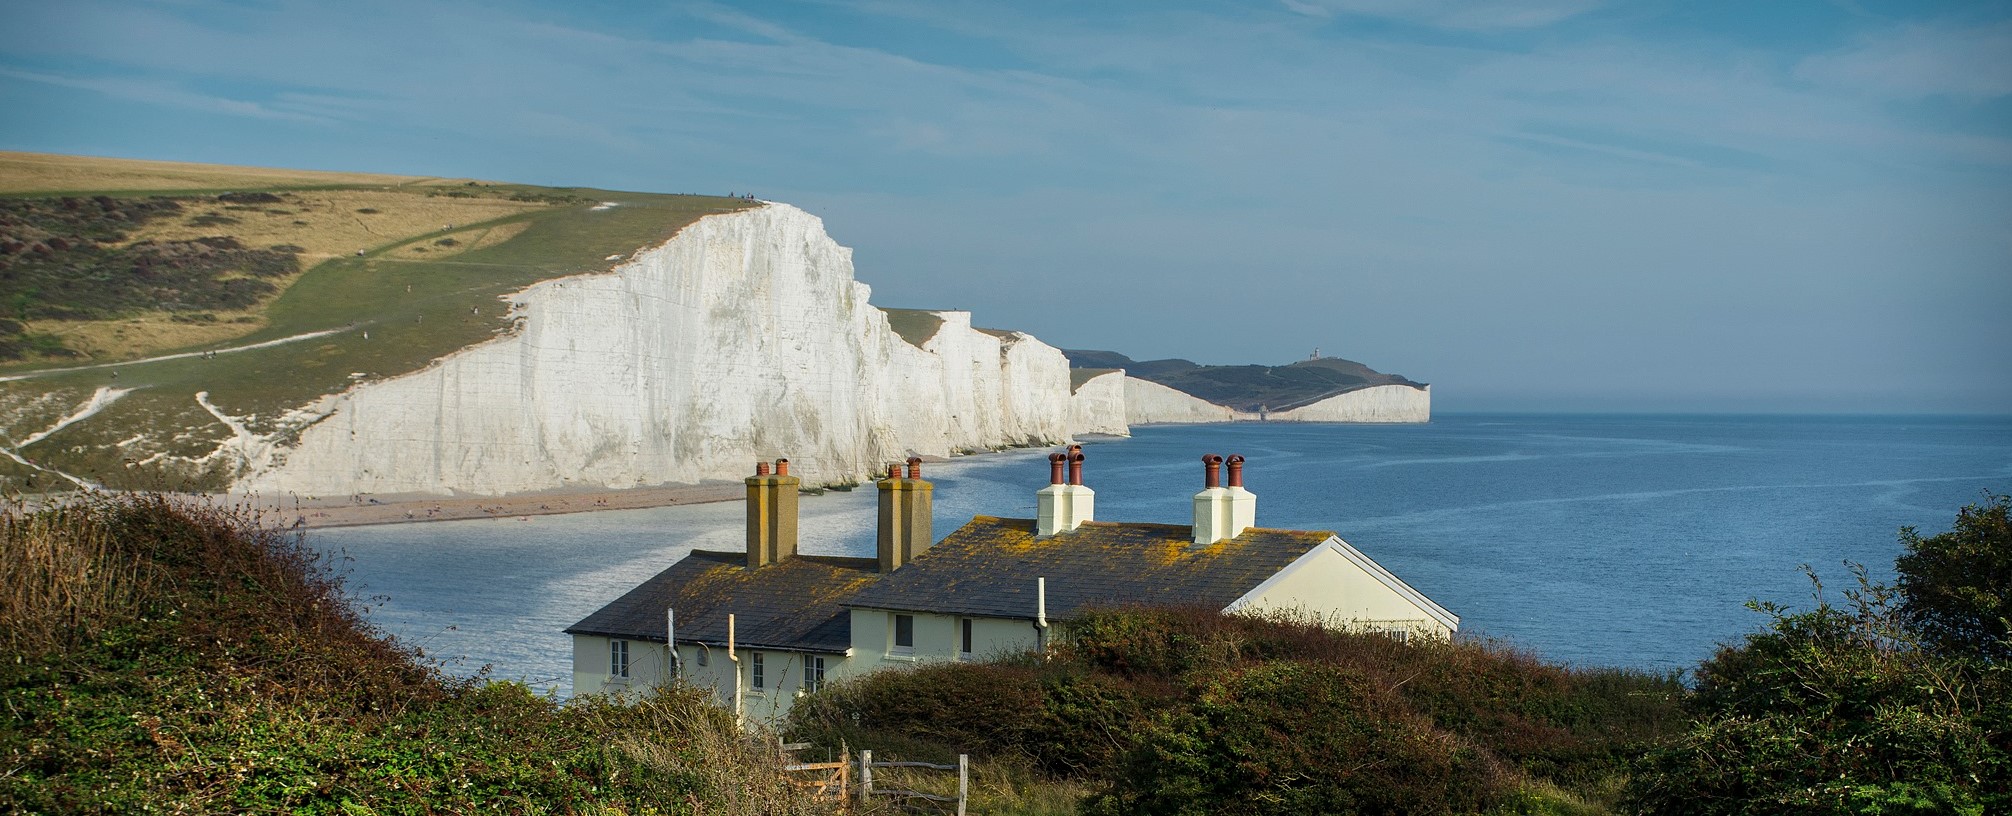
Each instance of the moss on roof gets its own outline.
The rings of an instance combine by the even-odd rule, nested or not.
[[[755,569],[748,569],[744,552],[696,551],[566,630],[567,634],[598,635],[659,642],[665,641],[665,609],[676,610],[678,641],[725,644],[728,614],[736,615],[737,641],[743,647],[842,652],[850,646],[849,621],[842,602],[877,578],[876,560],[802,555]]]
[[[847,602],[849,606],[1033,619],[1036,608],[1036,578],[1047,579],[1047,612],[1051,619],[1067,620],[1084,608],[1130,604],[1227,606],[1335,534],[1324,531],[1296,531],[1252,528],[1233,538],[1205,546],[1194,546],[1190,526],[1136,523],[1087,522],[1075,530],[1044,538],[1035,536],[1034,520],[978,516],[904,567],[855,593]]]

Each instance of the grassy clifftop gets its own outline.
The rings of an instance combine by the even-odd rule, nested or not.
[[[735,198],[538,187],[452,179],[321,173],[0,153],[0,439],[0,484],[36,490],[60,489],[82,481],[117,487],[215,488],[227,483],[235,463],[210,455],[236,433],[210,410],[234,417],[251,433],[271,433],[284,412],[361,381],[398,376],[510,328],[500,296],[541,280],[604,269],[639,248],[659,243],[701,216],[753,206]]]

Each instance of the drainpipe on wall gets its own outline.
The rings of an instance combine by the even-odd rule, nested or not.
[[[735,615],[730,613],[728,623],[727,654],[732,665],[733,681],[733,711],[737,728],[744,727],[742,699],[742,685],[739,662],[736,651]]]
[[[1044,656],[1047,654],[1049,625],[1046,614],[1045,593],[1045,577],[1037,577],[1037,615],[1035,624],[1037,629],[1037,648]]]
[[[668,680],[674,682],[679,675],[678,655],[675,644],[675,616],[673,608],[667,607],[666,612],[666,633]]]

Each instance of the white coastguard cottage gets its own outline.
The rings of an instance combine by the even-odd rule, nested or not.
[[[932,546],[932,485],[921,478],[918,458],[879,481],[878,554],[873,560],[797,554],[797,478],[789,474],[787,460],[760,464],[748,484],[746,552],[695,552],[573,626],[575,693],[642,692],[674,676],[715,690],[721,702],[743,715],[773,721],[786,714],[794,698],[840,678],[923,661],[972,660],[1045,648],[1082,610],[1142,604],[1205,606],[1229,611],[1289,610],[1318,616],[1335,627],[1379,631],[1398,637],[1451,637],[1459,620],[1331,532],[1257,528],[1254,495],[1243,486],[1243,457],[1204,456],[1204,489],[1193,497],[1193,526],[1094,521],[1094,492],[1082,484],[1083,454],[1076,446],[1050,457],[1050,484],[1037,493],[1038,519],[977,517]]]

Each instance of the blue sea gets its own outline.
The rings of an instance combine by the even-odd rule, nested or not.
[[[1813,588],[1799,566],[1812,566],[1833,594],[1850,585],[1846,562],[1863,563],[1876,578],[1890,577],[1902,525],[1930,533],[1946,530],[1960,507],[1990,492],[2012,494],[2012,418],[1464,414],[1442,416],[1425,425],[1244,424],[1137,428],[1132,438],[1089,441],[1085,482],[1096,491],[1099,520],[1189,523],[1203,453],[1244,454],[1261,526],[1331,530],[1463,619],[1460,629],[1575,666],[1623,666],[1658,672],[1686,670],[1765,621],[1742,605],[1754,598],[1808,606]],[[655,509],[334,529],[312,532],[309,543],[334,555],[377,625],[447,662],[450,672],[526,680],[539,690],[569,691],[570,642],[560,631],[693,549],[742,548],[742,506],[724,503]],[[1030,517],[1047,473],[1044,449],[963,458],[926,467],[936,486],[936,534],[941,537],[974,514]],[[872,554],[875,490],[804,498],[800,546],[809,553]]]

